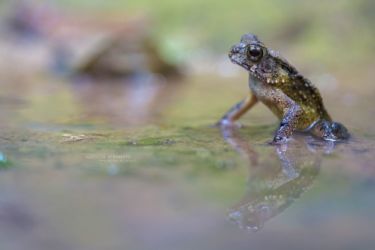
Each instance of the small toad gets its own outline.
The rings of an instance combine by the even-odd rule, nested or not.
[[[315,136],[325,140],[334,141],[344,140],[349,138],[349,134],[346,128],[340,123],[333,121],[324,106],[321,95],[316,87],[307,79],[303,76],[277,52],[267,48],[254,34],[244,34],[240,42],[232,47],[229,53],[229,57],[232,62],[239,65],[244,68],[249,72],[249,82],[250,92],[247,98],[233,106],[221,119],[218,124],[222,126],[231,125],[259,101],[266,105],[281,121],[273,140],[273,144],[282,144],[286,142],[295,131],[299,131],[308,132]]]

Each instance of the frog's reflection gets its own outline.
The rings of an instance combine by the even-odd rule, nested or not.
[[[252,145],[239,135],[239,131],[232,127],[223,127],[221,131],[224,139],[229,144],[248,161],[249,173],[246,195],[229,211],[229,218],[237,223],[239,227],[253,231],[257,231],[261,229],[266,221],[281,213],[305,192],[311,187],[315,179],[318,175],[323,155],[331,153],[335,145],[331,142],[323,142],[314,140],[312,137],[298,136],[287,144],[273,147],[263,147],[262,151],[267,150],[271,150],[270,154],[276,154],[279,164],[275,164],[269,161],[272,157],[268,156],[264,161],[259,159],[266,154],[258,154]]]

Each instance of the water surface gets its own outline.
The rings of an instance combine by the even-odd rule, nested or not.
[[[221,129],[211,127],[224,111],[246,94],[246,75],[228,77],[212,74],[204,74],[188,77],[180,81],[167,82],[162,79],[144,76],[130,81],[108,82],[95,82],[79,79],[72,80],[34,73],[26,76],[5,74],[1,76],[0,113],[0,249],[26,249],[30,250],[77,249],[187,250],[196,249],[372,249],[375,244],[375,166],[374,162],[375,130],[372,123],[374,112],[371,98],[375,98],[373,84],[367,79],[363,79],[365,89],[355,90],[343,73],[337,73],[342,81],[333,89],[320,86],[328,107],[334,117],[346,124],[352,133],[350,142],[336,144],[319,142],[308,136],[297,134],[288,145],[277,147],[268,145],[278,122],[265,107],[259,105],[242,120],[243,128]]]

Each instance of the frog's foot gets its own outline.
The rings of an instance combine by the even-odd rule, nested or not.
[[[324,120],[320,121],[319,120],[316,124],[315,123],[311,129],[311,133],[315,136],[323,139],[329,141],[338,141],[347,140],[350,136],[350,135],[348,131],[345,127],[345,126],[340,123],[336,122],[331,122]]]
[[[219,120],[215,125],[215,127],[220,127],[224,128],[228,127],[233,128],[239,128],[243,127],[241,123],[228,119],[224,119],[226,118]]]
[[[281,137],[283,136],[276,135],[273,140],[273,141],[269,143],[272,145],[282,145],[287,143],[290,139],[291,138],[285,137]]]

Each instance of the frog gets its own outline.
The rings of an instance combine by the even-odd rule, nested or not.
[[[249,92],[246,98],[234,105],[216,124],[220,126],[231,126],[235,124],[238,119],[260,102],[266,105],[276,116],[280,122],[271,144],[284,144],[288,142],[295,131],[308,133],[317,138],[328,141],[343,141],[348,139],[350,135],[347,129],[343,124],[333,121],[325,107],[319,90],[278,52],[267,47],[260,41],[256,35],[249,33],[242,35],[239,43],[235,44],[230,50],[228,55],[231,62],[240,66],[249,72]]]

